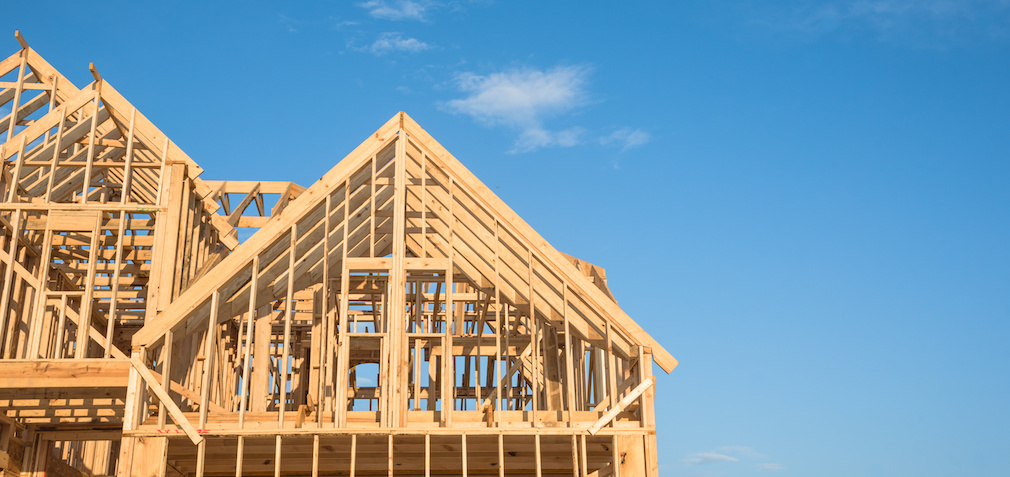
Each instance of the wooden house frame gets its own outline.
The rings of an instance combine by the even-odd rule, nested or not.
[[[669,373],[678,362],[620,308],[607,288],[604,269],[557,251],[405,113],[399,112],[308,189],[289,182],[203,181],[200,167],[91,68],[95,81],[79,90],[16,35],[23,48],[0,63],[0,106],[11,110],[0,122],[0,431],[0,470],[9,476],[389,475],[658,476],[652,362]],[[239,227],[257,229],[245,242],[236,238]]]

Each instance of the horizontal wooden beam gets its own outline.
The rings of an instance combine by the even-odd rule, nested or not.
[[[49,360],[0,360],[0,388],[25,390],[44,389],[56,391],[69,389],[94,388],[126,388],[129,374],[129,363],[121,359]]]
[[[305,188],[293,182],[275,181],[253,181],[207,180],[203,182],[213,190],[222,193],[248,193],[258,186],[259,193],[266,194],[281,194],[291,188],[299,192]]]

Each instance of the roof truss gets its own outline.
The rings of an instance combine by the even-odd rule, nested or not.
[[[597,342],[609,335],[617,351],[632,357],[634,345],[652,348],[657,364],[669,372],[677,361],[618,307],[617,303],[538,234],[406,114],[400,113],[389,121],[224,260],[214,270],[162,312],[158,320],[146,325],[134,338],[134,346],[154,346],[169,331],[196,326],[206,317],[207,305],[215,291],[221,298],[225,312],[217,317],[222,321],[233,317],[228,312],[235,303],[245,303],[250,292],[253,259],[259,258],[258,301],[278,299],[287,285],[288,267],[285,258],[293,258],[294,289],[302,289],[321,277],[323,268],[340,267],[345,245],[334,236],[345,219],[333,204],[348,201],[348,257],[395,255],[394,242],[402,238],[404,257],[429,258],[450,258],[455,269],[482,290],[493,289],[496,272],[494,244],[497,236],[499,290],[503,299],[519,307],[532,307],[551,323],[559,323],[567,305],[578,333]],[[402,198],[396,199],[397,167],[403,168]],[[399,203],[403,204],[402,224],[395,223]],[[333,244],[324,252],[323,237],[334,237]],[[531,274],[533,282],[532,299],[529,291]]]

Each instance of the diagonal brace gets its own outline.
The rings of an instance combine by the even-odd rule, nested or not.
[[[621,412],[626,408],[649,388],[653,385],[654,378],[650,377],[641,383],[632,391],[622,399],[612,408],[608,411],[595,423],[588,429],[589,434],[594,435],[599,432],[602,427],[608,424]]]
[[[204,439],[188,421],[183,413],[174,402],[168,393],[161,385],[144,363],[142,363],[138,357],[134,356],[130,358],[131,364],[148,386],[164,405],[172,418],[184,431],[193,443],[195,445],[199,445]]]

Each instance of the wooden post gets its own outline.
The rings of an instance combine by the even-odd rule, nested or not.
[[[531,414],[534,427],[540,427],[540,423],[538,415],[539,408],[540,380],[540,349],[540,326],[536,316],[535,298],[533,264],[534,256],[531,248],[527,248],[527,254],[528,274],[529,328],[531,336],[533,349],[532,358],[532,375],[530,379],[532,398],[532,410]],[[539,446],[539,439],[536,444]]]
[[[453,180],[450,176],[448,189],[449,213],[448,221],[449,225],[449,258],[446,273],[446,291],[443,348],[443,363],[441,387],[441,403],[440,423],[441,427],[448,427],[452,425],[452,411],[455,404],[454,395],[455,378],[453,348],[453,331],[454,286],[453,282],[454,274],[454,238],[453,227],[455,220],[453,212]]]
[[[121,204],[125,204],[129,203],[131,193],[133,177],[133,170],[132,166],[134,149],[134,131],[137,108],[133,107],[131,111],[125,159],[126,163],[124,172],[124,176],[121,193]]]
[[[409,392],[402,377],[407,375],[409,363],[409,352],[407,348],[405,311],[406,275],[404,264],[406,249],[405,243],[406,183],[406,133],[402,126],[402,112],[401,123],[395,147],[393,214],[392,265],[389,277],[390,282],[387,335],[387,341],[389,349],[389,361],[387,381],[382,385],[387,386],[389,400],[383,418],[387,427],[402,427],[406,425],[406,397]]]
[[[611,440],[612,460],[613,477],[620,477],[621,473],[620,457],[620,453],[618,447],[618,436],[614,435]]]
[[[606,380],[608,387],[608,391],[609,403],[612,405],[618,401],[616,375],[617,377],[616,366],[616,359],[614,356],[612,334],[613,332],[611,323],[608,321],[606,324],[606,339],[605,360]]]
[[[57,133],[53,147],[53,155],[46,190],[44,197],[44,202],[50,202],[53,187],[56,175],[56,171],[58,166],[61,149],[61,144],[65,129],[66,118],[67,112],[65,106],[60,109],[60,121],[57,129]]]
[[[15,202],[20,185],[21,177],[21,169],[25,161],[24,157],[26,150],[26,136],[22,135],[17,155],[17,159],[13,170],[7,202]]]
[[[199,422],[198,428],[203,430],[206,426],[209,407],[209,402],[211,391],[212,376],[215,363],[214,364],[215,347],[217,339],[217,322],[219,295],[219,291],[214,291],[212,295],[210,313],[207,318],[208,322],[206,342],[204,350],[204,366],[203,381],[201,387],[201,396]],[[197,477],[204,477],[204,472],[207,440],[202,440],[198,445],[196,472]]]
[[[256,308],[259,268],[259,255],[254,255],[250,270],[251,276],[249,288],[249,299],[246,322],[246,332],[242,370],[239,411],[239,429],[244,429],[247,412],[250,389],[250,364],[252,349],[252,339],[254,334],[259,334],[260,322],[254,319]],[[236,477],[242,477],[242,473],[244,461],[244,449],[245,441],[244,436],[239,436],[236,449]],[[254,323],[257,323],[254,331]],[[266,325],[269,326],[269,320]]]
[[[426,433],[424,436],[424,477],[430,477],[431,473],[431,449],[430,434]]]
[[[534,435],[535,441],[535,457],[536,473],[536,477],[542,477],[542,467],[541,444],[541,435],[538,433]]]
[[[495,391],[496,399],[489,403],[491,407],[491,412],[501,409],[500,403],[503,397],[501,388],[502,372],[501,366],[502,344],[502,334],[506,333],[505,329],[502,325],[503,322],[501,312],[500,293],[499,284],[500,276],[499,263],[500,259],[499,254],[499,224],[496,218],[494,222],[494,279],[493,288],[495,316],[495,337],[496,351],[494,361],[494,371],[493,376],[495,383]],[[495,412],[495,425],[501,427],[501,412]]]
[[[88,143],[86,163],[82,190],[81,203],[87,205],[90,191],[95,150],[94,149],[97,136],[98,114],[100,103],[100,94],[96,94],[92,102],[93,106],[93,110],[90,123],[91,128],[88,138]]]
[[[312,460],[312,468],[311,473],[312,477],[318,477],[319,473],[319,457],[320,437],[318,434],[314,434],[313,437]]]
[[[468,463],[467,440],[467,436],[464,432],[461,436],[461,446],[462,468],[462,477],[467,477],[468,473]]]
[[[15,87],[15,91],[7,132],[7,139],[8,141],[13,137],[17,119],[17,114],[20,103],[20,98],[26,74],[25,75],[26,69],[28,53],[28,49],[24,48],[21,52],[21,58],[17,80]],[[15,176],[15,184],[17,179]]]
[[[79,325],[77,334],[78,338],[76,353],[74,358],[79,359],[87,357],[90,330],[91,330],[92,310],[94,299],[94,280],[97,263],[97,256],[99,245],[99,238],[101,234],[101,226],[103,218],[103,213],[97,214],[96,222],[92,231],[89,253],[87,274],[85,277],[85,289],[81,304]],[[111,349],[112,342],[108,342],[107,347]]]
[[[576,410],[574,378],[575,369],[572,355],[574,351],[570,325],[568,315],[568,286],[567,282],[563,282],[563,293],[562,291],[563,305],[562,315],[565,338],[565,346],[564,350],[565,360],[566,409],[566,419],[569,427],[574,427],[573,415]]]
[[[264,305],[262,312],[258,313],[254,319],[254,350],[252,374],[250,381],[251,388],[249,394],[251,412],[265,412],[267,407],[269,377],[271,358],[272,330],[272,314],[268,305]]]
[[[586,435],[581,433],[580,437],[581,463],[581,477],[588,477],[588,464],[586,442]]]
[[[504,451],[503,434],[499,433],[497,436],[498,440],[498,457],[499,477],[505,477],[505,466]]]
[[[641,403],[643,425],[647,430],[644,439],[644,455],[647,477],[655,477],[659,475],[655,414],[655,398],[656,386],[654,385],[645,390]],[[643,382],[649,380],[654,382],[653,371],[653,361],[651,348],[639,347],[639,367]]]
[[[65,357],[63,352],[66,345],[64,341],[64,336],[67,307],[67,301],[68,297],[66,293],[61,293],[60,298],[59,313],[57,330],[55,336],[55,348],[53,353],[53,357],[59,359]],[[111,350],[112,346],[106,346],[107,351]],[[107,339],[108,344],[112,342]]]
[[[575,434],[571,434],[571,453],[573,468],[573,477],[579,477],[579,457],[578,446]]]
[[[338,352],[337,373],[334,416],[335,427],[346,427],[347,399],[347,390],[349,374],[349,334],[348,322],[350,277],[348,263],[348,230],[350,218],[349,211],[349,204],[351,197],[350,185],[349,180],[344,180],[344,187],[345,195],[342,234],[341,269],[341,292],[339,304]],[[352,464],[351,476],[354,471]],[[352,463],[354,457],[352,452]],[[353,446],[355,441],[351,441]]]
[[[48,219],[44,233],[42,256],[38,272],[39,284],[36,300],[35,310],[31,316],[31,325],[29,329],[29,346],[26,357],[28,359],[37,359],[41,337],[41,326],[45,310],[45,303],[48,298],[48,289],[52,243],[52,235],[51,224]],[[88,336],[85,325],[90,321],[86,321],[83,312],[79,324],[76,356],[79,360],[82,356],[82,346],[87,344]],[[93,261],[93,257],[89,254],[89,262]],[[82,311],[84,307],[82,302]],[[89,253],[93,254],[94,250]]]
[[[318,349],[312,351],[320,369],[316,372],[317,380],[317,387],[313,389],[317,397],[317,408],[315,412],[315,417],[318,427],[322,427],[322,417],[327,408],[329,398],[327,394],[328,370],[331,353],[330,347],[332,330],[330,325],[331,321],[328,317],[330,276],[329,267],[331,215],[331,194],[327,194],[324,205],[322,267],[322,277],[319,300],[320,320]]]
[[[275,436],[275,444],[274,467],[274,477],[280,477],[281,475],[282,463],[281,465],[282,453],[282,436],[279,434]]]
[[[387,467],[388,477],[393,477],[394,461],[393,435],[394,434],[389,434],[387,440],[388,438],[387,459]]]
[[[110,308],[106,332],[106,345],[103,357],[108,358],[111,356],[111,352],[114,335],[113,334],[116,320],[118,313],[118,298],[120,283],[121,270],[123,266],[123,245],[126,227],[128,220],[127,212],[124,210],[119,213],[119,223],[116,240],[114,269],[113,278],[111,284],[111,291]],[[100,228],[96,231],[96,235],[100,235],[101,231]]]
[[[294,311],[294,286],[295,260],[297,236],[297,225],[292,225],[290,229],[290,238],[287,275],[287,292],[286,299],[282,358],[278,366],[278,371],[280,375],[280,395],[278,415],[278,428],[283,428],[285,411],[287,406],[287,389],[289,373],[289,358],[292,323]],[[280,441],[278,437],[278,446]]]
[[[128,382],[126,399],[124,407],[123,431],[130,431],[136,429],[140,423],[140,410],[143,399],[143,383],[137,367],[131,367]],[[117,477],[130,477],[132,473],[132,468],[136,438],[124,436],[121,443]],[[145,360],[146,350],[142,348],[135,348],[131,354],[131,360],[136,360],[142,364]]]
[[[18,251],[18,242],[20,241],[22,224],[21,222],[22,212],[20,208],[15,208],[12,214],[13,215],[11,235],[11,240],[8,246],[8,259],[9,261],[5,267],[4,274],[3,287],[0,296],[0,344],[4,344],[4,358],[7,358],[10,353],[11,344],[5,344],[10,342],[10,337],[6,336],[8,323],[12,324],[18,318],[12,310],[9,313],[11,288],[13,280],[13,274],[15,262]],[[13,335],[13,327],[11,333]]]
[[[158,213],[158,223],[165,222],[162,232],[156,238],[156,246],[154,252],[159,255],[152,262],[152,281],[156,281],[157,287],[150,287],[150,293],[148,297],[148,306],[145,317],[149,320],[166,307],[174,297],[173,291],[176,278],[177,258],[180,245],[180,226],[185,209],[182,202],[187,193],[185,188],[186,168],[186,163],[171,163],[168,169],[168,188],[166,210]]]
[[[250,384],[250,362],[252,350],[252,339],[254,332],[253,327],[256,308],[259,268],[259,256],[254,256],[250,270],[251,276],[249,298],[246,323],[246,334],[244,348],[244,353],[242,371],[242,383],[240,393],[239,422],[239,429],[244,428],[246,413],[248,405],[248,396]]]
[[[167,394],[171,390],[173,352],[174,336],[174,331],[168,330],[165,335],[164,342],[162,349],[162,368],[163,384]],[[166,402],[162,400],[159,404],[158,430],[164,429],[166,422]],[[112,346],[106,348],[111,350]]]
[[[357,443],[357,434],[352,434],[351,437],[350,460],[350,467],[349,471],[350,477],[355,477],[356,473],[356,465]]]

